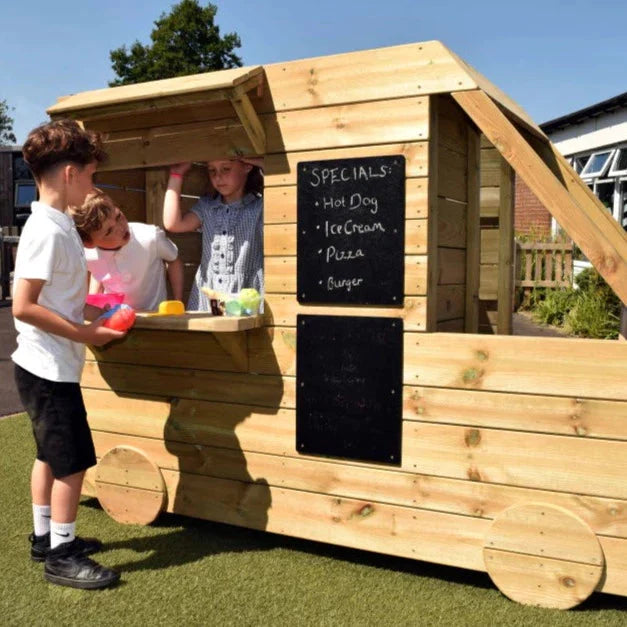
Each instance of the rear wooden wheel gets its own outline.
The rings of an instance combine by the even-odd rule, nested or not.
[[[126,446],[119,446],[111,449],[101,458],[96,468],[95,479],[96,495],[103,508],[112,518],[121,523],[132,524],[148,524],[154,521],[165,505],[166,490],[163,478],[159,469],[141,450]]]
[[[508,508],[494,520],[484,546],[484,559],[487,572],[501,592],[513,600],[525,604],[551,608],[567,609],[576,606],[590,596],[600,582],[605,566],[603,551],[595,534],[585,522],[567,510],[556,506],[539,503],[528,503]]]

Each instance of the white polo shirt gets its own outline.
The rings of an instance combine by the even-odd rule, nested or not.
[[[33,202],[31,215],[23,228],[17,252],[14,279],[15,285],[21,279],[38,279],[46,281],[39,295],[38,303],[69,321],[82,324],[84,320],[83,314],[87,289],[87,268],[82,244],[71,217],[60,211],[40,202]],[[12,360],[27,371],[44,379],[61,382],[79,382],[85,359],[85,349],[84,345],[45,331],[16,319],[15,326],[18,333],[16,350],[12,355]]]
[[[156,226],[142,223],[129,223],[130,238],[126,245],[116,251],[94,248],[85,250],[88,270],[96,280],[102,284],[105,293],[120,292],[125,294],[124,302],[139,310],[156,310],[160,302],[167,299],[164,261],[174,261],[178,255],[178,250],[175,244],[169,240],[162,229]]]

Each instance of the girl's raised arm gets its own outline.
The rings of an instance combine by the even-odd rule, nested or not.
[[[200,218],[195,213],[189,212],[184,215],[182,213],[180,199],[184,176],[191,167],[191,163],[182,163],[171,167],[168,185],[165,195],[163,211],[163,220],[164,228],[171,232],[186,232],[193,231],[199,228],[201,224]]]

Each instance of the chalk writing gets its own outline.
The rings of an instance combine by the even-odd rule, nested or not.
[[[298,301],[304,302],[402,305],[404,282],[404,260],[405,162],[403,156],[392,156],[298,163],[297,190],[298,205],[297,276]]]

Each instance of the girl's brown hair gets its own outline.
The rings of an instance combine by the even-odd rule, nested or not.
[[[261,167],[250,164],[252,168],[248,174],[244,187],[244,194],[252,193],[259,196],[263,196],[264,184],[264,176]],[[215,198],[220,194],[213,187],[209,180],[207,188],[207,192],[210,197]]]
[[[70,212],[75,224],[77,230],[83,242],[91,242],[91,234],[100,230],[104,222],[115,210],[116,205],[110,197],[99,189],[96,189],[88,194],[82,206],[70,208]]]
[[[31,131],[22,149],[24,159],[30,168],[35,178],[38,179],[59,164],[68,162],[84,166],[92,162],[102,163],[106,158],[106,153],[103,147],[103,140],[101,134],[97,132],[83,129],[76,121],[69,119],[64,119],[43,124]]]
[[[261,168],[257,166],[252,166],[251,170],[248,174],[246,182],[244,189],[245,193],[252,193],[258,195],[263,195],[264,185],[264,177]]]

